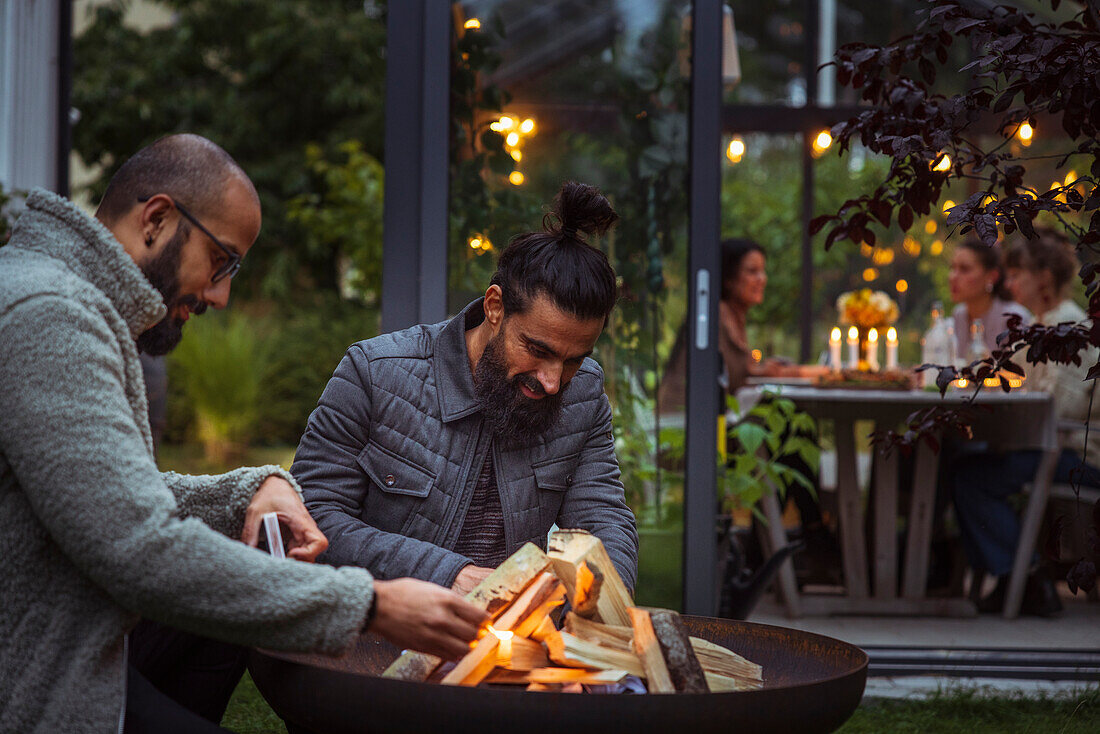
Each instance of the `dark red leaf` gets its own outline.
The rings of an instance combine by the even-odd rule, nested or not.
[[[1080,558],[1074,565],[1067,574],[1066,580],[1071,592],[1076,595],[1078,588],[1087,593],[1091,592],[1096,584],[1096,566],[1092,561],[1086,558]]]
[[[902,231],[908,231],[912,226],[914,217],[912,209],[908,204],[904,204],[899,210],[898,215],[898,223]]]

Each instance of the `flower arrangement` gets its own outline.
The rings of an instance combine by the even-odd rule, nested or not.
[[[843,293],[837,298],[836,306],[842,323],[854,325],[864,330],[872,328],[880,329],[893,324],[899,316],[897,303],[881,290],[861,289]]]

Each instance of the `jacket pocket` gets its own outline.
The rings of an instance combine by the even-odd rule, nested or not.
[[[436,475],[427,469],[421,467],[373,442],[369,442],[358,457],[358,462],[376,486],[385,492],[423,498],[427,497],[436,479]]]
[[[540,489],[561,492],[567,491],[573,484],[573,474],[577,461],[577,454],[563,458],[557,457],[532,465],[537,487]]]

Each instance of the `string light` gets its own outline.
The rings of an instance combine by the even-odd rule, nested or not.
[[[821,130],[816,136],[813,141],[812,146],[813,152],[815,156],[819,156],[822,154],[831,146],[833,139],[829,131],[825,130]]]
[[[862,274],[863,279],[868,282],[874,281],[878,276],[878,270],[875,268],[866,268]]]
[[[956,206],[956,203],[952,200],[949,199],[944,202],[942,207],[942,211],[944,214],[948,214],[950,209]]]
[[[1034,128],[1027,122],[1023,122],[1017,130],[1017,137],[1024,146],[1029,146],[1033,140],[1034,132]]]
[[[905,279],[900,279],[895,283],[895,288],[898,293],[905,293],[908,289],[909,285]],[[896,338],[896,336],[892,336],[891,339]],[[892,328],[891,331],[895,331]]]
[[[937,239],[932,242],[930,246],[930,253],[934,256],[938,256],[942,254],[944,248],[944,244],[941,240]]]
[[[516,186],[519,186],[523,184],[525,180],[525,177],[523,173],[519,171],[514,171],[509,174],[509,182]]]
[[[929,219],[925,224],[924,230],[928,234],[933,234],[937,231],[938,225],[936,221]]]
[[[476,18],[471,18],[465,21],[463,28],[469,30],[477,30],[481,28],[481,24],[479,19],[475,17]]]
[[[731,139],[726,151],[726,155],[731,164],[735,164],[741,161],[746,151],[746,147],[742,138],[735,137]]]
[[[535,128],[535,123],[533,119],[527,118],[520,125],[519,130],[522,134],[527,135],[531,135]]]
[[[950,171],[952,163],[952,161],[948,154],[944,153],[938,163],[932,167],[932,171],[943,172]]]

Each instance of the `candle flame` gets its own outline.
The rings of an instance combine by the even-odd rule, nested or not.
[[[878,331],[874,328],[870,328],[868,335],[868,340],[871,342],[877,342],[878,338]]]
[[[853,325],[849,328],[847,336],[849,340],[855,341],[859,339],[858,338],[859,333],[857,327]]]
[[[890,342],[897,342],[897,332],[895,328],[891,326],[887,333],[887,340]]]
[[[830,337],[830,341],[835,342],[839,342],[842,336],[841,331],[839,327],[835,327],[831,330]]]

